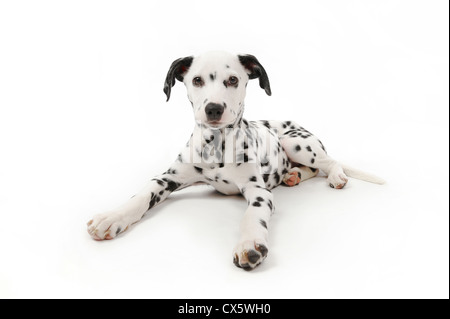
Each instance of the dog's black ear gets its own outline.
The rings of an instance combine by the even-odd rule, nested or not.
[[[171,66],[168,72],[167,76],[165,80],[164,88],[163,90],[167,97],[168,102],[170,98],[171,89],[175,84],[175,79],[180,80],[178,81],[183,81],[184,77],[192,63],[194,57],[190,56],[190,57],[181,58],[174,61]]]
[[[249,73],[249,78],[252,79],[259,78],[260,87],[264,89],[267,95],[271,96],[271,90],[269,81],[268,76],[265,70],[258,60],[257,60],[255,56],[251,55],[238,55],[239,61]]]

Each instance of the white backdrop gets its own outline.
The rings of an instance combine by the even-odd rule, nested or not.
[[[4,1],[0,2],[0,298],[37,297],[244,298],[449,298],[448,144],[449,82],[449,10],[447,1],[195,1]],[[389,181],[384,187],[351,179],[344,191],[330,189],[321,176],[293,188],[280,187],[274,190],[276,210],[270,225],[270,251],[265,263],[250,273],[237,268],[232,264],[232,250],[237,240],[239,222],[247,204],[239,197],[224,197],[205,187],[182,190],[146,216],[145,220],[112,242],[94,242],[87,234],[85,224],[94,214],[116,207],[144,186],[149,178],[164,171],[190,136],[194,119],[181,82],[174,87],[168,104],[162,91],[164,78],[173,59],[216,49],[256,55],[270,75],[273,97],[267,97],[254,80],[247,89],[246,119],[293,119],[322,139],[330,155],[343,162],[377,174]]]

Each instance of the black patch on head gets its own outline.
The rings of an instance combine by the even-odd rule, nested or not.
[[[167,101],[169,101],[171,92],[171,88],[175,85],[175,78],[179,81],[184,81],[184,76],[187,72],[192,63],[194,58],[191,56],[189,57],[181,58],[174,61],[170,67],[166,77],[163,90],[167,97]]]

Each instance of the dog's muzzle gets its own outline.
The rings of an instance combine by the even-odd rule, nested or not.
[[[224,106],[220,104],[214,103],[210,103],[205,107],[205,111],[207,118],[207,120],[212,122],[215,121],[220,121],[221,118],[224,112]]]

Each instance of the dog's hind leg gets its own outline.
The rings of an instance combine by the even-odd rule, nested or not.
[[[280,136],[280,143],[291,161],[314,169],[321,169],[328,177],[327,181],[332,188],[340,189],[344,187],[348,181],[348,179],[341,165],[329,156],[328,156],[322,143],[312,134],[302,129],[302,130],[293,129],[285,132]]]
[[[316,176],[319,172],[319,170],[317,169],[301,165],[300,166],[294,167],[288,170],[288,172],[284,175],[283,179],[283,183],[288,186],[294,186],[306,180]]]

